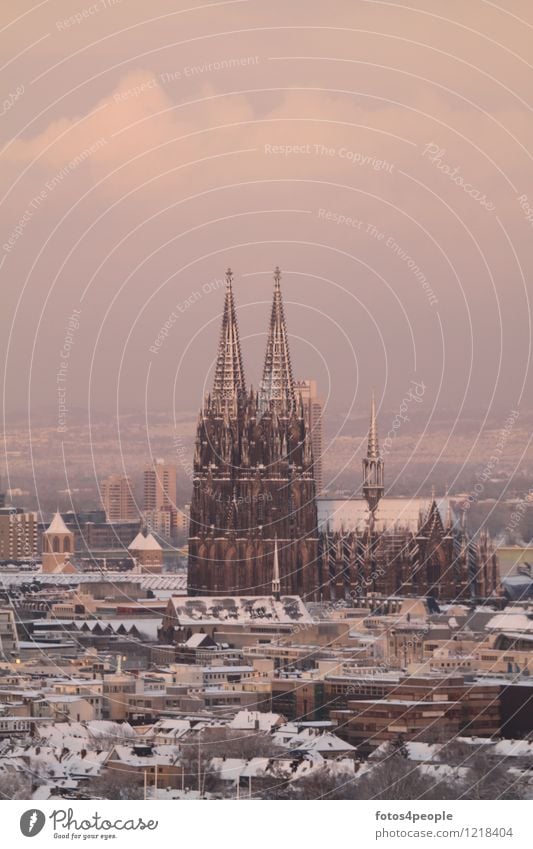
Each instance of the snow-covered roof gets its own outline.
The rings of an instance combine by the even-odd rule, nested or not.
[[[38,737],[42,744],[58,749],[67,748],[71,751],[78,752],[90,746],[100,745],[103,749],[108,740],[115,742],[117,738],[136,739],[135,731],[129,723],[119,723],[107,720],[91,720],[86,722],[62,722],[39,725],[37,729]]]
[[[157,745],[153,747],[150,755],[143,755],[139,753],[130,745],[116,745],[114,748],[110,758],[110,762],[115,761],[126,764],[130,766],[140,766],[144,767],[157,765],[159,766],[175,764],[179,756],[179,752],[176,746],[172,745]]]
[[[145,590],[160,591],[176,595],[181,592],[186,593],[187,575],[177,574],[151,575],[142,573],[105,571],[105,573],[95,572],[79,572],[74,574],[52,573],[30,573],[22,571],[11,573],[0,573],[0,587],[18,586],[31,580],[38,583],[42,586],[48,585],[55,586],[76,586],[94,583],[108,583],[114,585],[121,583],[134,583],[139,585]]]
[[[213,642],[207,634],[203,633],[194,633],[184,644],[189,648],[197,648],[201,646],[206,641],[210,643]]]
[[[140,531],[128,547],[128,551],[161,551],[162,549],[158,542],[150,532],[146,537]]]
[[[485,626],[486,630],[491,632],[500,631],[511,631],[517,633],[533,633],[533,616],[525,612],[520,608],[509,608],[502,612],[497,614],[491,618]]]
[[[331,532],[340,531],[364,530],[368,522],[368,505],[365,499],[359,498],[349,498],[344,500],[340,499],[317,499],[318,522],[320,530],[324,530],[328,525]],[[431,498],[391,498],[385,497],[380,500],[375,516],[375,526],[378,531],[383,531],[394,527],[416,531],[421,517],[425,518],[431,505]],[[442,521],[445,522],[449,502],[447,498],[437,499],[437,505]]]
[[[142,532],[139,531],[133,540],[128,547],[128,550],[144,550],[145,538]]]
[[[215,772],[220,780],[235,782],[241,778],[256,778],[270,776],[287,780],[297,780],[304,777],[313,771],[324,767],[324,760],[318,755],[314,757],[305,758],[297,762],[291,758],[273,758],[257,757],[249,760],[238,758],[224,758],[220,757],[214,758],[210,761],[210,769]]]
[[[409,742],[404,743],[404,749],[408,759],[417,762],[429,763],[437,761],[443,745],[415,741]],[[384,756],[390,755],[391,747],[389,742],[385,742],[375,749],[369,759],[373,761],[379,760]]]
[[[291,750],[297,749],[301,751],[325,753],[355,751],[355,747],[333,734],[326,732],[319,734],[307,733],[311,729],[305,729],[290,740],[289,746]]]
[[[108,756],[108,751],[88,751],[84,754],[71,751],[66,752],[64,746],[56,747],[37,745],[35,746],[13,746],[10,750],[2,752],[2,758],[10,763],[13,758],[15,763],[22,758],[30,764],[30,769],[48,781],[62,779],[90,778],[99,774]]]
[[[57,511],[54,516],[50,524],[45,532],[47,534],[67,534],[71,533],[64,521],[59,512]]]
[[[269,732],[279,724],[282,718],[279,714],[268,712],[241,710],[236,715],[230,722],[228,728],[236,730],[258,730],[264,732]]]
[[[184,719],[160,719],[151,728],[147,735],[151,738],[169,738],[176,740],[189,734],[192,726],[190,720]]]
[[[62,620],[54,619],[48,620],[40,619],[34,621],[37,627],[36,635],[50,627],[59,625],[68,632],[75,631],[93,631],[126,636],[139,634],[140,638],[156,642],[158,629],[161,624],[161,617],[157,618],[142,616],[135,618],[91,619]]]
[[[292,733],[292,728],[291,724],[286,724],[278,729],[272,736],[274,743],[292,751],[296,750],[311,753],[330,754],[336,752],[346,752],[355,751],[355,747],[341,739],[336,735],[329,732],[318,733],[312,728],[307,727],[300,730],[297,734]]]
[[[147,550],[157,550],[161,551],[162,548],[155,538],[152,533],[148,533],[145,544]]]
[[[174,610],[174,615],[179,625],[205,625],[238,623],[248,625],[312,623],[312,617],[299,596],[284,596],[278,601],[272,596],[262,596],[185,597],[173,596],[171,600]]]
[[[496,743],[491,753],[505,757],[533,757],[533,741],[529,740],[502,740]]]
[[[236,781],[241,775],[246,766],[247,762],[246,759],[238,758],[213,758],[210,763],[210,768],[217,773],[217,777],[223,781]]]

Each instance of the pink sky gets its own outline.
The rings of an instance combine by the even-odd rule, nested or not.
[[[366,410],[371,385],[376,385],[379,403],[394,409],[413,379],[425,381],[425,417],[436,407],[489,411],[531,407],[529,299],[533,245],[532,115],[533,9],[527,0],[496,3],[432,0],[416,3],[337,0],[202,2],[194,0],[27,2],[4,0],[0,14],[3,65],[0,184],[2,199],[1,274],[3,302],[0,343],[5,364],[5,411],[56,409],[59,388],[65,389],[67,406],[113,411],[119,408],[195,409],[210,382],[223,294],[218,282],[231,264],[248,382],[259,381],[269,312],[272,268],[280,264],[295,375],[316,378],[333,411]],[[178,315],[156,355],[150,350],[173,311]],[[64,386],[56,379],[69,333],[69,355]],[[72,314],[79,317],[79,327],[68,327]]]

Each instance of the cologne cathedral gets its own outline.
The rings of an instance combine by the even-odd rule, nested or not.
[[[316,498],[311,434],[305,406],[295,390],[281,290],[281,274],[277,267],[274,273],[274,294],[260,391],[246,388],[232,283],[232,272],[227,271],[224,310],[212,391],[199,414],[194,455],[194,476],[189,535],[188,591],[190,595],[272,595],[299,596],[308,601],[354,602],[366,596],[426,596],[442,600],[484,599],[498,592],[497,556],[487,535],[471,540],[454,515],[447,500],[384,498],[384,463],[379,451],[375,405],[372,399],[367,451],[363,463],[362,497],[342,501]]]

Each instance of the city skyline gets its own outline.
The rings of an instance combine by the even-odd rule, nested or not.
[[[528,809],[533,796],[533,320],[531,282],[533,266],[533,8],[530,0],[331,0],[88,0],[4,0],[0,9],[0,352],[2,391],[0,483],[0,787],[7,843],[84,839],[173,840],[214,839],[238,848],[271,844],[277,829],[257,829],[256,805],[219,805],[212,824],[202,822],[202,807],[169,802],[308,801],[305,817],[288,817],[283,837],[315,846],[354,826],[363,845],[472,839],[528,846]]]

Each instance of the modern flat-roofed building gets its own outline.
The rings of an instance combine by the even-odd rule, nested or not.
[[[0,509],[0,560],[12,559],[17,560],[28,560],[35,559],[37,555],[38,530],[37,512],[25,512],[22,508],[5,507]]]
[[[147,466],[144,471],[144,492],[143,511],[146,512],[160,510],[176,510],[176,481],[177,471],[176,466],[165,462],[163,459],[154,459],[151,465]]]
[[[115,474],[110,476],[101,482],[101,494],[102,504],[106,514],[107,521],[110,523],[127,522],[134,521],[138,518],[139,512],[136,506],[132,491],[131,482],[129,477]]]

